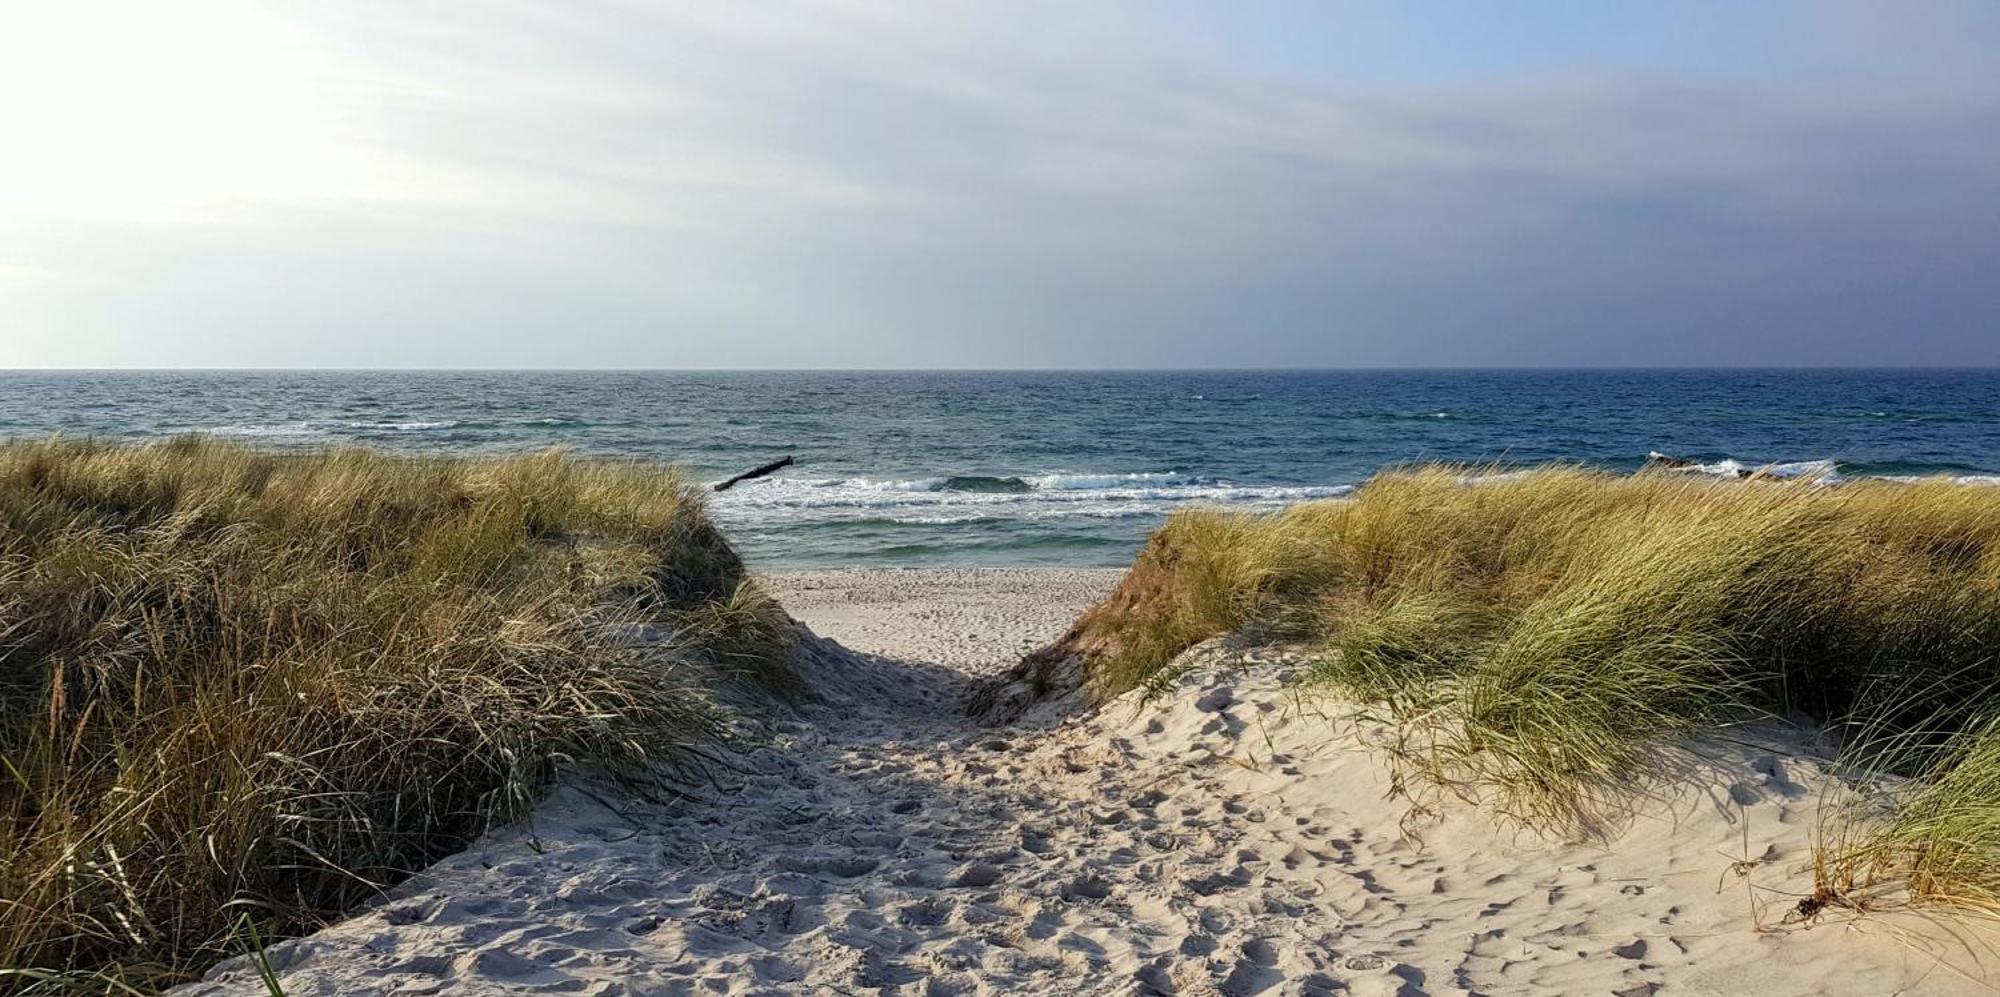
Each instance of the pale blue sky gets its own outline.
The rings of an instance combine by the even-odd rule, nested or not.
[[[501,367],[1076,367],[2000,363],[2000,5],[1984,2],[1617,3],[787,2],[761,3],[82,3],[0,13],[0,366]]]

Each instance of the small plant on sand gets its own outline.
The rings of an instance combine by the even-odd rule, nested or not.
[[[706,518],[699,499],[671,470],[586,463],[555,453],[500,459],[401,459],[354,450],[282,457],[190,438],[143,448],[57,440],[0,444],[0,963],[14,972],[0,987],[150,990],[241,950],[244,936],[267,940],[308,931],[501,822],[524,816],[563,765],[581,765],[616,779],[645,780],[720,733],[709,690],[728,671],[789,688],[786,625]],[[629,635],[640,627],[666,634],[665,651],[634,653]]]

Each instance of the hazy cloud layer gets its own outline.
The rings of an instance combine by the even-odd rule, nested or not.
[[[1519,7],[1547,23],[1444,24],[1368,6],[1201,6],[828,2],[762,4],[213,4],[167,13],[137,8],[48,15],[0,47],[0,104],[19,136],[0,172],[0,366],[1087,366],[1763,363],[2000,363],[2000,77],[1986,55],[2000,28],[1981,7],[1942,5],[1897,18],[1832,3],[1747,14],[1697,4],[1608,23],[1588,5]]]

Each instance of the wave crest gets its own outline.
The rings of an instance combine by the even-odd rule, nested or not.
[[[1249,485],[1175,472],[1092,473],[1068,471],[1019,476],[959,475],[901,479],[847,478],[768,478],[746,482],[715,498],[714,506],[720,516],[751,521],[868,520],[934,524],[994,519],[1025,520],[1071,518],[1113,519],[1164,515],[1187,505],[1216,505],[1233,508],[1268,510],[1306,500],[1344,496],[1354,490],[1352,485]]]

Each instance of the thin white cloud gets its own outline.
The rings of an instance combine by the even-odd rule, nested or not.
[[[1946,296],[1949,318],[1992,314],[1992,289],[1962,286],[1949,266],[1898,284],[1880,277],[1917,246],[1955,258],[1992,252],[2000,179],[2000,92],[1897,85],[1832,90],[1568,68],[1482,81],[1342,83],[1247,73],[1188,49],[1106,45],[1107,32],[1049,35],[1087,13],[1037,4],[810,2],[739,4],[206,4],[182,22],[147,14],[158,43],[66,62],[107,13],[64,14],[0,54],[41,53],[3,82],[38,88],[22,132],[33,151],[0,168],[0,267],[89,274],[125,294],[0,293],[0,338],[17,362],[197,362],[453,364],[458,363],[807,365],[1116,363],[1143,347],[1169,363],[1494,361],[1490,329],[1532,317],[1548,332],[1520,332],[1523,362],[1561,362],[1561,349],[1597,348],[1583,321],[1610,318],[1628,326],[1635,360],[1656,355],[1662,294],[1708,293],[1724,325],[1759,328],[1844,307],[1788,290],[1816,262],[1844,297]],[[373,346],[352,356],[316,339],[343,331]],[[1967,355],[1962,332],[1947,329],[1940,355]],[[1229,328],[1240,312],[1260,324],[1252,335]]]

